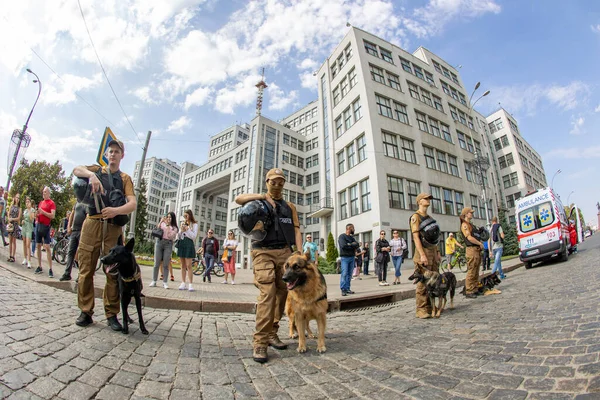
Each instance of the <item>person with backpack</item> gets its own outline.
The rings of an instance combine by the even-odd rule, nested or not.
[[[505,236],[501,226],[498,222],[497,217],[493,217],[492,220],[491,236],[492,242],[492,250],[494,258],[494,265],[492,270],[492,274],[498,272],[501,279],[505,279],[506,275],[504,273],[502,269],[501,263],[501,259],[503,252],[503,242]]]
[[[469,207],[464,207],[460,215],[461,232],[465,239],[467,264],[467,273],[465,281],[465,296],[468,298],[476,298],[478,294],[479,290],[478,286],[479,282],[479,269],[481,262],[481,252],[483,249],[483,243],[475,237],[477,229],[471,222],[475,211]]]

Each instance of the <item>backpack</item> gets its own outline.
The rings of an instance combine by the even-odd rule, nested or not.
[[[494,243],[501,242],[499,243],[503,243],[503,239],[502,238],[498,233],[500,226],[500,224],[495,224],[492,228],[492,239]]]

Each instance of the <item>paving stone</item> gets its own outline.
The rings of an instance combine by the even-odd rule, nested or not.
[[[483,373],[475,378],[474,381],[479,384],[488,385],[495,387],[502,388],[516,388],[520,385],[523,380],[523,378],[515,376],[503,375],[488,373]]]
[[[165,383],[148,381],[144,380],[139,383],[135,389],[134,394],[137,396],[154,398],[155,399],[168,399],[170,394],[171,384],[169,383]]]
[[[130,397],[133,393],[133,389],[113,384],[109,384],[101,388],[95,398],[101,400],[108,400],[125,399]]]
[[[553,379],[533,378],[529,378],[524,381],[523,386],[524,389],[535,391],[550,391],[554,388],[555,380]]]
[[[94,397],[98,390],[98,389],[92,386],[76,381],[69,384],[59,393],[59,397],[68,400],[85,400],[90,399]]]
[[[57,395],[65,386],[65,384],[60,382],[55,379],[48,377],[42,377],[37,379],[32,383],[27,386],[27,390],[45,399],[50,399]]]
[[[104,386],[115,373],[115,371],[98,365],[91,368],[78,379],[80,382],[99,388]]]
[[[561,379],[557,381],[556,390],[563,392],[581,392],[585,390],[588,385],[588,379]]]
[[[522,390],[500,389],[495,389],[486,399],[493,400],[521,400],[526,398],[528,394],[527,392]]]
[[[122,370],[115,373],[110,380],[111,384],[117,385],[129,388],[134,389],[141,380],[143,375],[138,374]]]
[[[36,379],[36,376],[32,374],[24,368],[20,368],[11,371],[7,373],[0,377],[0,381],[11,389],[15,390],[20,389]]]

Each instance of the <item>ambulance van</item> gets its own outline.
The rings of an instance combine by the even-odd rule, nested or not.
[[[515,206],[515,211],[520,253],[520,260],[524,262],[526,268],[531,268],[533,262],[543,261],[553,257],[560,257],[561,261],[567,261],[568,259],[570,245],[568,229],[568,220],[561,201],[550,188],[544,188],[529,194],[517,200]]]

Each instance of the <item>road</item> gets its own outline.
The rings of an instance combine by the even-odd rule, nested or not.
[[[283,351],[269,350],[271,360],[263,366],[251,360],[251,342],[254,320],[250,314],[218,314],[144,308],[150,336],[144,336],[133,325],[133,333],[127,336],[109,330],[100,311],[95,316],[95,325],[82,329],[73,324],[78,314],[73,294],[22,279],[4,269],[0,270],[0,398],[123,399],[131,398],[182,399],[235,399],[248,398],[281,399],[480,399],[600,399],[600,269],[600,234],[586,241],[567,263],[547,263],[529,270],[521,268],[513,272],[499,287],[503,294],[470,299],[458,296],[455,309],[446,311],[439,320],[419,320],[414,317],[414,301],[410,300],[379,307],[329,314],[326,354],[320,355],[315,352],[316,342],[309,340],[309,352],[299,356],[293,348]],[[286,320],[280,333],[288,332]],[[97,300],[96,311],[102,310]]]

